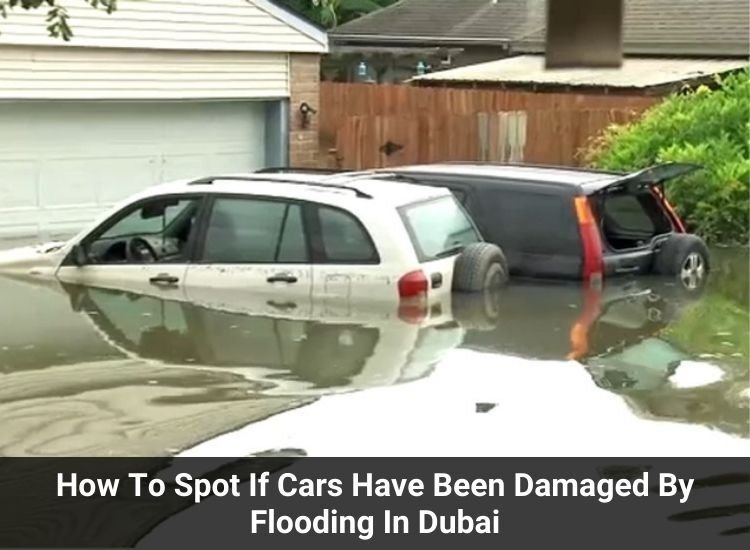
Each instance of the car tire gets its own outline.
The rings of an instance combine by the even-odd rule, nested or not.
[[[681,289],[690,293],[698,293],[703,291],[710,268],[710,254],[704,241],[698,236],[686,234],[671,235],[663,244],[654,261],[653,270],[656,274],[675,278],[675,281]]]
[[[481,292],[463,293],[454,293],[452,299],[452,316],[462,328],[477,331],[489,331],[495,329],[501,314],[500,304],[501,300],[499,288],[489,288]]]
[[[456,259],[454,267],[453,282],[453,290],[460,292],[482,292],[488,289],[500,287],[508,281],[508,265],[504,254],[498,246],[488,243],[475,243],[465,247]]]

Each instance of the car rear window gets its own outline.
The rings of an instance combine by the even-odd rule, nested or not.
[[[379,264],[379,256],[370,236],[360,221],[350,214],[341,210],[329,207],[319,207],[318,212],[321,236],[326,262],[330,263],[353,264]]]
[[[463,246],[482,240],[475,226],[469,216],[452,195],[401,207],[400,211],[420,261],[429,261],[448,256],[458,253]]]

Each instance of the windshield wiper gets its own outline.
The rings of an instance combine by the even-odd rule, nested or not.
[[[435,254],[436,259],[444,258],[455,255],[461,252],[465,247],[464,243],[459,245],[455,245]]]

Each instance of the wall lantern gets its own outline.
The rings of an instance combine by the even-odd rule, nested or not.
[[[310,117],[315,114],[317,114],[317,110],[316,110],[306,102],[302,102],[299,107],[299,111],[301,116],[301,124],[302,128],[308,128],[310,123]]]

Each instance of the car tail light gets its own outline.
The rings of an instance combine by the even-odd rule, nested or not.
[[[574,198],[576,212],[583,249],[583,276],[584,280],[602,277],[603,263],[602,244],[598,227],[587,197],[579,196]]]
[[[654,194],[662,205],[666,210],[668,215],[674,226],[677,233],[685,233],[686,231],[685,226],[673,207],[669,202],[663,192],[658,187],[654,187],[652,190]]]
[[[402,298],[414,298],[422,295],[426,295],[429,286],[429,282],[423,271],[417,270],[408,273],[401,277],[398,283],[399,296]]]

